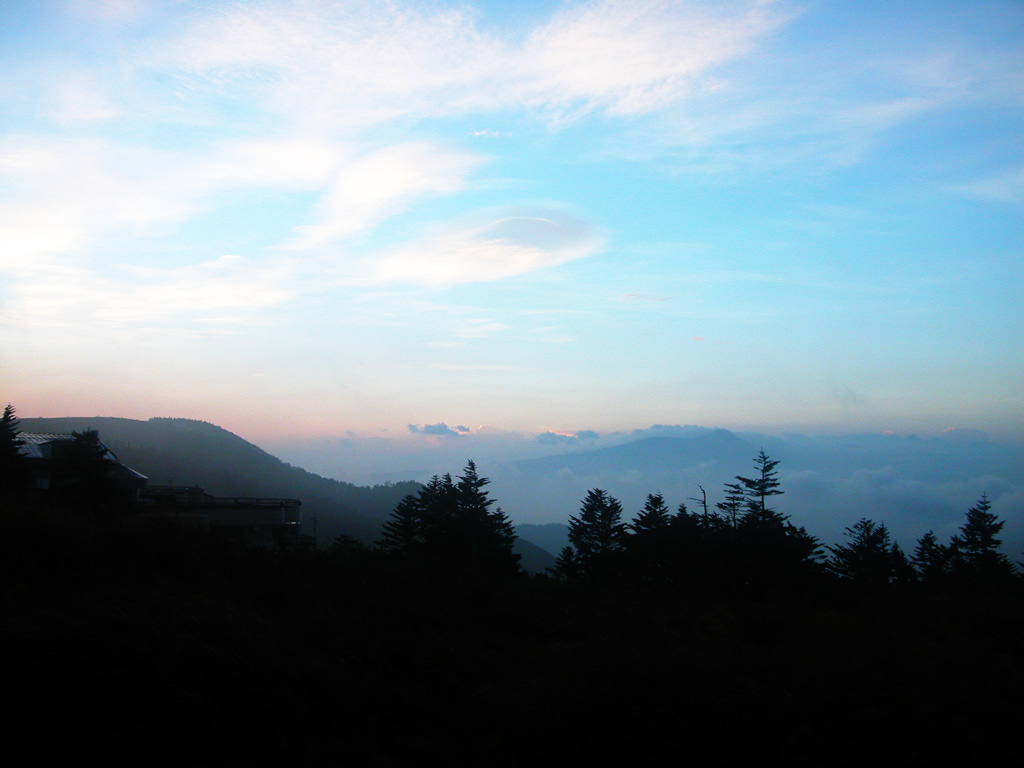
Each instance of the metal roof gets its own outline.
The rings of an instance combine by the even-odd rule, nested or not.
[[[59,433],[27,433],[23,432],[18,434],[21,444],[19,452],[26,457],[41,459],[48,458],[42,447],[54,442],[70,442],[75,440],[75,436],[71,434]],[[105,451],[104,459],[120,463],[115,454],[101,441],[99,443]]]

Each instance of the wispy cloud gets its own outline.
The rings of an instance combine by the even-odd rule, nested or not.
[[[949,187],[951,191],[979,198],[1001,202],[1019,204],[1024,203],[1024,167],[1019,167],[993,176],[964,184],[956,185]]]
[[[530,105],[561,121],[597,110],[617,115],[644,113],[682,101],[695,90],[716,87],[706,76],[711,69],[749,53],[788,18],[778,3],[755,0],[736,0],[728,3],[606,0],[576,3],[563,8],[517,43],[481,31],[475,14],[463,8],[434,8],[398,3],[306,1],[231,6],[200,17],[168,53],[154,59],[158,67],[176,66],[200,94],[207,89],[247,94],[278,114],[299,117],[305,125],[352,129],[389,120],[404,114],[448,115]]]
[[[109,142],[89,139],[39,139],[16,135],[0,142],[0,175],[7,183],[8,193],[4,196],[0,222],[2,229],[0,260],[16,267],[30,257],[36,258],[56,253],[69,254],[91,244],[95,237],[117,228],[139,228],[160,221],[181,219],[197,208],[190,197],[171,153],[117,147]]]
[[[620,115],[648,112],[682,101],[696,89],[715,87],[706,77],[712,68],[750,52],[760,38],[773,31],[784,19],[771,2],[691,3],[606,0],[599,2],[575,4],[557,12],[550,22],[533,32],[523,49],[522,69],[529,97],[535,104],[576,113],[598,108]]]
[[[2,314],[6,322],[29,328],[51,327],[69,329],[99,325],[142,327],[174,323],[196,328],[200,322],[205,333],[214,325],[230,327],[258,322],[253,313],[277,306],[292,297],[287,274],[282,265],[255,265],[238,256],[224,256],[209,262],[172,269],[125,267],[118,278],[104,277],[88,269],[63,267],[36,270],[32,277],[12,287]]]
[[[197,154],[138,148],[108,140],[35,138],[22,135],[0,140],[0,177],[6,181],[9,192],[3,196],[0,211],[0,264],[26,265],[26,257],[40,258],[50,255],[75,256],[112,232],[140,234],[157,224],[180,223],[211,206],[218,194],[256,187],[302,190],[326,184],[331,171],[341,165],[342,152],[330,145],[299,139],[273,139],[224,142]]]
[[[367,279],[376,282],[399,282],[444,285],[472,282],[482,282],[511,277],[554,266],[595,253],[600,248],[601,240],[591,223],[556,208],[542,211],[533,211],[531,215],[510,215],[498,217],[477,226],[438,234],[422,241],[378,256],[369,262]]]
[[[292,115],[316,127],[354,128],[387,120],[403,114],[447,114],[464,110],[467,100],[486,100],[484,83],[503,71],[503,43],[477,31],[471,13],[457,9],[424,10],[412,4],[359,1],[340,3],[312,0],[308,2],[280,2],[218,8],[211,14],[200,16],[189,31],[157,65],[177,64],[199,89],[224,88],[265,100],[266,107],[280,114]]]
[[[94,296],[117,284],[119,296],[177,291],[173,276],[114,275],[92,252],[108,237],[182,226],[251,187],[312,195],[312,211],[293,220],[293,249],[322,249],[431,198],[464,192],[485,158],[433,141],[368,141],[365,130],[402,116],[464,115],[524,106],[561,121],[596,110],[621,115],[648,111],[684,101],[704,72],[747,52],[780,23],[771,3],[588,2],[568,6],[517,41],[481,31],[476,14],[464,8],[371,2],[283,1],[198,8],[163,37],[151,31],[142,43],[116,37],[120,24],[139,25],[155,9],[144,3],[112,0],[68,5],[69,17],[102,30],[115,55],[134,61],[117,73],[94,60],[47,88],[39,109],[64,125],[107,121],[129,114],[140,131],[131,139],[7,135],[0,146],[0,175],[10,191],[0,199],[0,263],[29,282],[15,288],[22,306],[58,308],[91,284]],[[501,280],[596,253],[601,241],[593,226],[556,209],[504,216],[467,227],[449,225],[375,255],[345,253],[339,261],[349,271],[357,261],[361,281],[444,285]],[[171,142],[138,140],[148,131],[167,132],[167,122],[199,130]],[[81,275],[59,291],[57,273],[40,274],[49,259],[67,275]],[[109,316],[136,317],[136,311],[121,310]],[[223,139],[243,127],[246,138]]]
[[[96,79],[81,73],[68,75],[53,91],[54,107],[50,115],[60,123],[89,122],[108,120],[123,114]]]
[[[386,147],[343,164],[335,173],[329,189],[318,205],[318,223],[299,227],[299,239],[292,243],[292,247],[307,247],[321,245],[343,236],[364,230],[385,216],[397,212],[416,198],[432,195],[450,194],[463,188],[466,174],[481,160],[468,154],[447,151],[425,142],[414,142]]]

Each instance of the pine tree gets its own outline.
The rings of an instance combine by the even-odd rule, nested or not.
[[[682,502],[670,522],[668,541],[670,546],[664,557],[663,569],[675,583],[699,589],[703,592],[721,583],[723,571],[727,570],[729,565],[727,548],[731,543],[731,529],[726,521],[717,514],[691,513]]]
[[[913,555],[910,561],[921,583],[933,586],[940,584],[948,577],[950,568],[951,552],[949,547],[939,544],[933,531],[928,531],[918,541]]]
[[[832,572],[839,576],[865,586],[883,586],[894,582],[903,576],[906,559],[899,547],[892,541],[884,523],[877,524],[866,518],[862,518],[856,523],[844,530],[849,543],[826,548],[833,554],[827,565]]]
[[[483,489],[491,480],[479,476],[473,461],[469,461],[456,487],[457,516],[452,525],[462,540],[472,569],[478,571],[482,569],[515,572],[518,568],[519,555],[512,553],[516,537],[514,527],[500,507],[491,508],[494,502]]]
[[[644,507],[634,520],[627,526],[634,536],[657,535],[663,533],[669,527],[671,515],[662,494],[648,494]]]
[[[608,572],[611,560],[624,549],[626,526],[621,523],[622,508],[621,503],[602,489],[591,489],[582,503],[579,517],[571,516],[569,524],[569,540],[586,572],[593,575]]]
[[[743,513],[746,497],[743,487],[739,483],[725,484],[726,493],[725,500],[716,504],[716,508],[721,512],[725,519],[732,528],[736,527],[740,518]]]
[[[1002,542],[997,536],[1005,524],[991,511],[991,503],[984,492],[978,503],[969,509],[966,521],[960,530],[960,534],[952,538],[951,545],[951,557],[952,575],[965,586],[986,589],[997,589],[1009,583],[1015,576],[1014,569],[1008,558],[998,550]]]
[[[643,510],[626,526],[629,532],[625,538],[625,545],[629,558],[628,569],[641,577],[660,579],[666,566],[671,559],[672,537],[670,533],[672,518],[662,494],[648,494]]]
[[[754,478],[736,477],[743,494],[745,510],[737,522],[730,549],[733,574],[750,586],[761,584],[767,585],[773,581],[795,583],[814,576],[821,570],[821,546],[817,539],[803,528],[788,523],[788,516],[781,514],[768,506],[768,498],[782,494],[776,470],[779,461],[770,459],[762,448],[754,461],[757,472]]]
[[[378,544],[381,549],[398,554],[407,555],[415,553],[423,544],[425,527],[418,497],[413,495],[408,495],[401,500],[392,513],[390,519],[382,525],[382,537]]]
[[[757,472],[755,478],[736,477],[743,489],[746,509],[744,516],[744,521],[750,524],[761,525],[771,525],[784,523],[785,517],[780,516],[767,506],[767,497],[784,494],[779,488],[780,484],[775,468],[780,461],[770,459],[762,448],[754,461]]]
[[[3,411],[3,415],[0,419],[0,497],[10,497],[15,496],[27,488],[29,475],[28,461],[21,451],[22,444],[20,425],[13,406],[8,404]]]
[[[573,581],[581,575],[583,570],[581,561],[574,549],[570,545],[562,548],[557,558],[554,567],[547,569],[554,577],[564,582]]]
[[[912,565],[910,560],[898,543],[894,541],[890,548],[890,556],[893,567],[893,574],[891,583],[902,585],[912,584],[916,582],[916,572]]]
[[[979,565],[983,562],[998,557],[998,549],[1002,541],[996,537],[1004,525],[991,511],[991,503],[984,492],[978,503],[969,509],[966,521],[960,530],[960,535],[956,538],[958,552],[970,563]]]
[[[500,508],[490,509],[494,502],[484,489],[490,480],[479,476],[474,463],[470,461],[456,484],[449,474],[433,477],[418,494],[404,497],[382,528],[382,536],[378,544],[381,549],[444,568],[468,570],[473,573],[507,574],[517,572],[519,556],[512,551],[516,536],[512,524]]]

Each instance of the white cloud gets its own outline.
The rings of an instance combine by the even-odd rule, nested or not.
[[[0,220],[0,264],[16,269],[27,267],[26,260],[57,253],[69,254],[80,249],[101,233],[117,228],[141,227],[157,221],[181,218],[194,210],[194,203],[182,188],[181,177],[171,154],[156,151],[119,148],[96,139],[48,140],[25,137],[10,137],[0,143],[0,178],[7,182],[8,192],[0,200],[3,204]]]
[[[17,327],[79,329],[90,333],[97,327],[138,327],[170,323],[187,326],[203,322],[204,330],[213,325],[234,326],[256,322],[253,313],[281,304],[292,296],[287,268],[280,264],[253,264],[239,256],[225,255],[209,262],[171,269],[129,267],[116,277],[107,277],[93,270],[67,265],[59,265],[38,269],[10,288],[2,316],[5,322]]]
[[[0,220],[1,262],[19,270],[30,259],[79,257],[104,236],[151,229],[154,224],[178,223],[219,204],[218,193],[255,186],[322,193],[312,222],[297,222],[296,247],[318,246],[366,229],[426,196],[449,195],[465,188],[469,173],[483,158],[428,142],[407,141],[362,154],[351,132],[403,114],[427,116],[521,106],[642,111],[685,96],[691,79],[705,68],[742,53],[774,24],[762,3],[738,3],[724,10],[707,4],[597,2],[579,4],[558,13],[520,44],[480,32],[472,11],[431,6],[312,0],[209,7],[195,12],[182,37],[132,51],[138,62],[116,73],[124,82],[117,92],[136,95],[148,75],[177,75],[177,88],[149,90],[142,112],[131,112],[138,125],[170,118],[208,131],[206,140],[160,150],[116,139],[7,137],[0,146],[0,176],[9,186]],[[380,278],[439,283],[497,279],[578,258],[593,250],[593,242],[536,243],[526,230],[557,232],[564,223],[518,218],[508,236],[497,231],[509,222],[440,235],[432,241],[397,249],[376,268]],[[48,111],[66,123],[93,122],[128,113],[126,105],[110,103],[113,69],[89,68],[61,81]],[[157,10],[144,3],[114,1],[75,6],[93,22],[126,19],[136,22]],[[276,111],[285,124],[253,124],[250,138],[218,142],[224,129],[251,115]],[[611,44],[614,57],[599,49]]]
[[[645,161],[675,157],[674,167],[724,177],[743,172],[858,164],[883,144],[903,137],[893,131],[936,115],[951,114],[946,127],[957,125],[956,111],[977,108],[1017,109],[1024,101],[1024,58],[1016,49],[1006,50],[1006,43],[968,30],[947,37],[945,29],[918,30],[921,34],[910,42],[897,35],[883,35],[870,23],[848,29],[848,34],[825,40],[818,38],[818,25],[830,23],[825,7],[809,6],[801,19],[791,12],[792,34],[785,48],[776,47],[768,36],[751,40],[764,45],[708,71],[714,86],[691,92],[687,98],[663,105],[662,111],[626,137],[628,142],[614,148],[619,154]],[[874,22],[887,23],[884,16]]]
[[[456,336],[463,339],[474,338],[485,338],[509,329],[509,325],[494,320],[489,318],[475,318],[466,320],[461,327],[456,330]]]
[[[194,87],[260,99],[261,106],[323,130],[360,128],[404,115],[447,115],[529,105],[561,118],[597,109],[623,115],[649,111],[684,100],[710,69],[750,52],[760,40],[785,20],[771,1],[741,0],[730,3],[608,0],[570,4],[520,42],[487,34],[478,29],[476,15],[469,9],[361,2],[334,3],[312,0],[231,6],[199,18],[184,38],[153,62],[161,68],[170,61],[193,79]]]
[[[679,102],[695,88],[711,68],[750,52],[761,37],[774,30],[783,19],[767,2],[720,3],[606,0],[569,6],[555,15],[548,24],[532,33],[523,53],[522,65],[531,80],[529,87],[536,98],[557,105],[580,105],[585,108],[603,107],[615,115],[645,112]]]
[[[438,142],[409,140],[405,122],[390,137],[377,131],[394,119],[476,114],[526,109],[550,119],[565,120],[596,112],[619,116],[661,111],[661,119],[624,138],[622,152],[653,158],[675,145],[685,166],[708,169],[801,161],[855,162],[886,132],[922,115],[973,99],[1021,103],[1020,53],[971,49],[928,51],[885,48],[866,65],[854,38],[834,61],[810,51],[783,62],[771,56],[743,61],[794,15],[780,2],[594,1],[567,4],[522,37],[485,32],[473,10],[436,4],[263,0],[251,3],[197,5],[181,32],[153,32],[143,52],[123,40],[104,63],[89,58],[73,77],[38,75],[49,100],[37,112],[60,119],[69,139],[8,134],[0,143],[0,265],[12,278],[9,299],[42,323],[47,306],[59,317],[83,295],[113,296],[109,317],[143,316],[144,305],[187,307],[174,270],[150,274],[118,272],[102,264],[103,237],[128,238],[217,209],[227,195],[253,187],[309,193],[284,224],[294,228],[293,248],[318,248],[368,229],[426,198],[463,192],[484,158]],[[601,242],[593,227],[557,210],[502,215],[472,226],[453,227],[376,255],[344,254],[337,267],[308,258],[309,286],[333,270],[358,268],[363,283],[399,282],[439,285],[497,280],[555,266],[597,252]],[[73,6],[118,43],[117,29],[170,14],[150,3],[110,0]],[[966,194],[1017,202],[1024,198],[1024,174],[1018,169],[956,188]],[[248,284],[237,267],[245,306],[277,302],[300,287],[271,288],[259,278]],[[132,137],[79,138],[73,133],[115,116],[133,120]],[[252,246],[257,251],[275,245],[281,230]],[[467,140],[465,123],[452,130],[454,140]],[[55,71],[67,72],[68,61],[54,57]],[[148,296],[133,306],[127,296]]]
[[[1024,167],[1018,167],[1000,174],[968,183],[949,187],[950,190],[974,197],[1008,203],[1024,203]]]
[[[296,114],[307,126],[359,127],[403,114],[447,114],[460,110],[466,94],[479,99],[479,84],[502,71],[503,44],[478,32],[471,13],[456,9],[420,10],[411,4],[364,2],[311,2],[263,3],[217,9],[213,14],[200,18],[188,35],[172,48],[172,60],[202,83],[270,99],[266,106],[283,114]]]
[[[368,267],[367,279],[372,282],[403,282],[440,285],[497,280],[547,268],[595,253],[600,248],[600,239],[589,223],[556,209],[524,215],[504,216],[474,227],[443,233],[379,256]]]
[[[215,148],[211,155],[190,169],[197,189],[214,189],[220,187],[257,186],[287,189],[316,189],[327,185],[350,152],[343,144],[306,135],[273,139],[257,139],[227,142]]]
[[[392,214],[408,205],[413,198],[429,195],[451,194],[463,188],[465,176],[480,160],[471,155],[446,151],[426,142],[411,142],[381,149],[343,164],[335,173],[332,185],[319,204],[319,223],[298,228],[300,235],[293,247],[308,247],[322,244],[367,228],[388,214]]]
[[[53,115],[60,122],[88,122],[105,120],[116,117],[122,113],[113,104],[101,85],[92,78],[80,73],[65,75],[54,90],[53,97],[55,104]]]

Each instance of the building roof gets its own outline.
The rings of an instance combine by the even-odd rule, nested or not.
[[[75,440],[75,436],[71,434],[59,433],[28,433],[22,432],[17,436],[21,442],[20,453],[29,458],[48,458],[43,446],[56,442],[70,442]],[[101,440],[99,444],[104,448],[104,459],[110,461],[121,463],[116,456]]]

